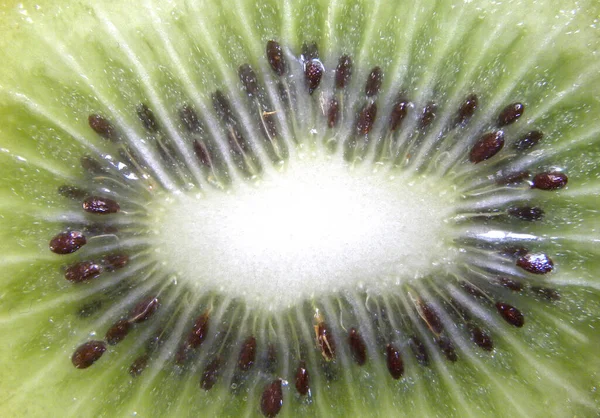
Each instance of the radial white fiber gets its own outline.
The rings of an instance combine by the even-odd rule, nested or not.
[[[269,176],[259,183],[250,185],[239,185],[229,193],[214,192],[206,196],[185,195],[170,197],[158,215],[157,251],[165,263],[175,269],[183,280],[194,284],[205,290],[221,290],[232,296],[240,296],[252,305],[257,302],[272,309],[284,308],[312,294],[321,295],[347,288],[358,288],[379,293],[403,281],[415,279],[442,269],[454,259],[450,228],[445,221],[450,215],[454,194],[444,187],[428,182],[408,181],[360,169],[351,170],[342,163],[320,160],[294,161],[284,172]]]

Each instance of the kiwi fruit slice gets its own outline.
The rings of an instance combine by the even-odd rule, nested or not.
[[[140,1],[68,1],[55,5],[27,1],[1,6],[0,165],[2,278],[0,312],[0,415],[12,416],[593,416],[599,409],[599,328],[600,80],[598,2],[368,1]]]

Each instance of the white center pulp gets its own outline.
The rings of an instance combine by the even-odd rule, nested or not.
[[[321,296],[342,289],[382,292],[392,286],[438,271],[453,260],[450,229],[446,222],[452,210],[451,193],[439,186],[417,180],[411,181],[359,169],[350,170],[346,166],[329,161],[312,160],[301,162],[295,161],[284,171],[265,176],[258,184],[237,185],[228,193],[216,191],[200,196],[172,196],[160,215],[157,249],[167,265],[175,270],[181,279],[202,289],[221,291],[273,309],[284,308],[313,295]]]

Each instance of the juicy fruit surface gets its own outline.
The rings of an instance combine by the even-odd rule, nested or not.
[[[600,112],[597,7],[594,2],[571,5],[428,2],[241,2],[143,3],[137,11],[128,4],[69,3],[60,8],[24,3],[1,10],[3,65],[0,71],[0,208],[3,263],[0,326],[6,342],[0,347],[2,416],[255,415],[275,410],[283,397],[279,416],[399,416],[590,416],[598,410],[598,357],[599,265],[600,128],[596,115]],[[225,189],[239,181],[251,183],[279,165],[272,148],[252,145],[255,155],[229,171],[216,163],[212,177],[199,162],[179,120],[182,105],[192,103],[215,133],[221,129],[213,94],[219,89],[236,108],[247,109],[247,98],[238,77],[238,66],[250,64],[275,98],[275,76],[264,48],[271,39],[283,46],[292,81],[304,88],[299,58],[303,43],[317,43],[325,77],[311,95],[298,88],[296,116],[287,116],[280,102],[277,115],[284,139],[281,160],[290,162],[305,150],[308,160],[332,134],[319,110],[319,93],[332,91],[338,57],[348,53],[354,64],[338,137],[349,138],[357,127],[353,124],[365,95],[365,82],[376,65],[383,75],[377,98],[378,116],[370,132],[371,144],[358,161],[343,155],[343,141],[333,154],[350,166],[376,160],[378,138],[385,138],[389,113],[400,90],[413,105],[397,136],[399,158],[384,158],[382,166],[397,174],[437,180],[439,189],[452,189],[456,249],[470,249],[456,271],[468,278],[479,277],[486,295],[503,299],[490,301],[459,289],[462,277],[444,274],[402,284],[386,298],[377,292],[358,297],[358,287],[341,296],[324,288],[286,309],[271,311],[229,301],[228,295],[190,291],[181,280],[157,301],[142,298],[158,282],[162,290],[172,283],[170,266],[159,280],[149,280],[145,235],[154,230],[153,218],[136,217],[136,204],[153,207],[158,199],[141,186],[131,195],[126,186],[113,192],[127,216],[116,222],[119,230],[134,230],[122,247],[100,242],[60,256],[48,250],[48,241],[66,228],[84,222],[80,202],[62,198],[56,190],[66,184],[91,187],[95,184],[81,166],[80,157],[116,155],[114,143],[95,132],[88,116],[102,113],[117,125],[140,157],[159,196]],[[140,123],[139,103],[147,103],[177,148],[177,155],[191,174],[178,175],[148,138],[148,124]],[[569,185],[540,190],[547,178],[538,181],[539,187],[496,188],[498,177],[527,170],[534,174],[565,171]],[[191,327],[197,332],[185,344],[204,344],[197,361],[173,367],[173,359]],[[463,130],[448,129],[466,96],[476,92],[479,106]],[[493,349],[484,332],[468,333],[468,323],[445,307],[451,297],[492,334]],[[275,342],[281,360],[273,373],[251,356],[268,341]],[[150,353],[146,370],[142,370],[144,347],[159,325],[172,329],[174,336]],[[505,210],[513,201],[544,208],[544,216],[534,222],[517,218],[537,218],[536,210],[520,210],[509,220],[489,215],[499,208]],[[103,246],[137,254],[126,268],[110,270]],[[221,374],[211,373],[209,348],[218,346],[219,338],[236,346],[225,352]],[[527,153],[515,155],[513,143],[535,129],[545,136]],[[533,253],[500,260],[498,243],[532,247]],[[502,271],[526,284],[519,292],[492,283]],[[65,267],[92,259],[109,282],[95,281],[95,270],[88,265],[65,276]],[[427,131],[416,139],[408,134],[421,123],[418,116],[431,101]],[[252,139],[262,135],[248,111],[239,111]],[[527,106],[519,121],[502,109],[520,100]],[[497,135],[476,146],[480,134],[502,125],[504,144]],[[110,286],[131,278],[136,287],[121,289],[111,301]],[[82,208],[97,211],[116,206],[94,199]],[[413,350],[407,329],[422,337],[423,351]],[[295,373],[302,356],[309,374],[310,396],[304,375]],[[357,337],[346,340],[350,327],[359,327],[366,349]],[[128,318],[106,338],[105,331],[119,319],[117,312]],[[207,311],[214,334],[201,338]],[[316,307],[331,329],[313,319]],[[249,373],[236,382],[236,368]],[[560,301],[552,301],[552,290],[560,292]],[[205,387],[213,377],[217,383],[208,391]],[[130,376],[132,363],[141,375]],[[183,317],[187,322],[167,321]]]

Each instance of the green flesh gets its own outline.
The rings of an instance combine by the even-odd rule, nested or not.
[[[600,408],[599,384],[600,242],[600,122],[599,32],[592,26],[600,12],[598,2],[580,2],[572,18],[557,5],[510,3],[502,6],[478,3],[366,1],[236,1],[225,6],[218,1],[162,5],[149,1],[135,8],[125,1],[110,5],[67,2],[62,7],[5,6],[0,12],[2,67],[0,71],[0,244],[2,271],[0,289],[0,394],[0,416],[260,416],[260,399],[264,386],[275,378],[285,379],[281,416],[593,416]],[[496,348],[491,354],[472,344],[465,323],[446,317],[460,359],[453,364],[428,340],[429,368],[418,365],[403,335],[394,336],[406,368],[401,380],[392,380],[385,366],[385,344],[368,343],[369,362],[361,368],[354,364],[344,338],[336,341],[339,350],[333,380],[324,377],[321,354],[314,342],[314,307],[318,305],[337,335],[342,335],[337,313],[350,311],[347,300],[360,302],[344,327],[376,328],[381,318],[370,318],[366,309],[400,311],[410,305],[408,291],[429,294],[446,279],[450,293],[459,288],[451,275],[401,287],[392,297],[364,301],[364,296],[319,295],[281,312],[252,308],[214,292],[196,294],[181,286],[165,290],[158,321],[184,335],[194,318],[211,305],[216,319],[206,347],[217,329],[232,336],[225,376],[232,376],[241,340],[254,332],[261,342],[274,341],[285,357],[274,375],[253,370],[237,392],[222,380],[209,392],[199,388],[200,373],[213,352],[202,352],[198,362],[182,370],[173,366],[169,349],[158,350],[141,376],[132,379],[127,371],[156,325],[140,324],[90,368],[77,371],[70,362],[75,348],[89,339],[102,339],[107,328],[130,309],[137,298],[168,283],[149,280],[116,297],[106,290],[121,277],[145,277],[152,259],[143,255],[103,280],[78,286],[64,280],[64,266],[104,254],[57,256],[48,250],[48,241],[81,213],[80,204],[56,194],[61,185],[95,186],[79,166],[81,155],[115,154],[116,147],[90,130],[86,117],[94,112],[107,116],[121,127],[158,162],[160,153],[138,140],[147,136],[135,113],[139,103],[148,103],[160,120],[173,120],[172,131],[183,136],[177,113],[183,103],[193,103],[201,115],[212,112],[211,94],[219,88],[235,103],[248,103],[237,76],[238,65],[250,63],[261,80],[274,79],[265,57],[265,43],[272,38],[299,57],[303,42],[316,42],[328,73],[334,68],[340,55],[348,53],[355,63],[349,103],[362,103],[364,81],[371,68],[379,64],[385,76],[379,97],[379,119],[388,118],[391,101],[401,89],[419,106],[434,99],[440,109],[430,131],[442,130],[467,94],[476,91],[481,105],[467,126],[435,149],[436,164],[424,163],[415,175],[444,176],[444,182],[466,191],[492,183],[514,141],[533,129],[544,131],[544,138],[530,154],[509,162],[510,172],[529,168],[534,174],[557,166],[569,174],[569,187],[552,193],[523,188],[520,202],[542,207],[546,216],[539,222],[521,222],[505,218],[491,219],[484,227],[540,237],[529,249],[549,254],[557,267],[551,275],[537,277],[520,272],[521,282],[558,289],[562,300],[551,303],[527,290],[517,293],[481,280],[488,292],[522,310],[527,322],[520,330],[502,321],[492,306],[459,292],[460,298],[481,314],[478,324],[490,331]],[[507,141],[503,154],[476,166],[464,162],[470,145],[505,105],[517,101],[527,104],[524,118],[504,129]],[[311,372],[311,398],[299,397],[294,387],[295,341],[300,341]],[[288,121],[287,132],[295,132],[305,150],[314,150],[318,140],[306,133],[319,112],[310,107],[295,126]],[[166,193],[194,182],[193,172],[180,180],[166,171],[160,161],[153,174]],[[405,320],[422,336],[429,332],[413,308],[405,317],[391,314],[391,328],[402,329]],[[481,197],[464,193],[455,213],[471,212]],[[248,175],[247,169],[226,174],[217,170],[222,188]],[[103,307],[85,319],[76,314],[81,306],[100,299]],[[277,165],[260,155],[253,156],[257,166]],[[413,161],[430,161],[415,144]],[[187,318],[187,322],[167,322],[173,312]],[[457,231],[469,231],[473,223],[458,224]],[[146,248],[144,242],[129,249],[133,253]],[[342,129],[353,130],[352,121],[345,121]],[[143,235],[151,221],[138,225]],[[369,318],[370,323],[355,324],[356,319]],[[203,176],[202,187],[210,187]]]

